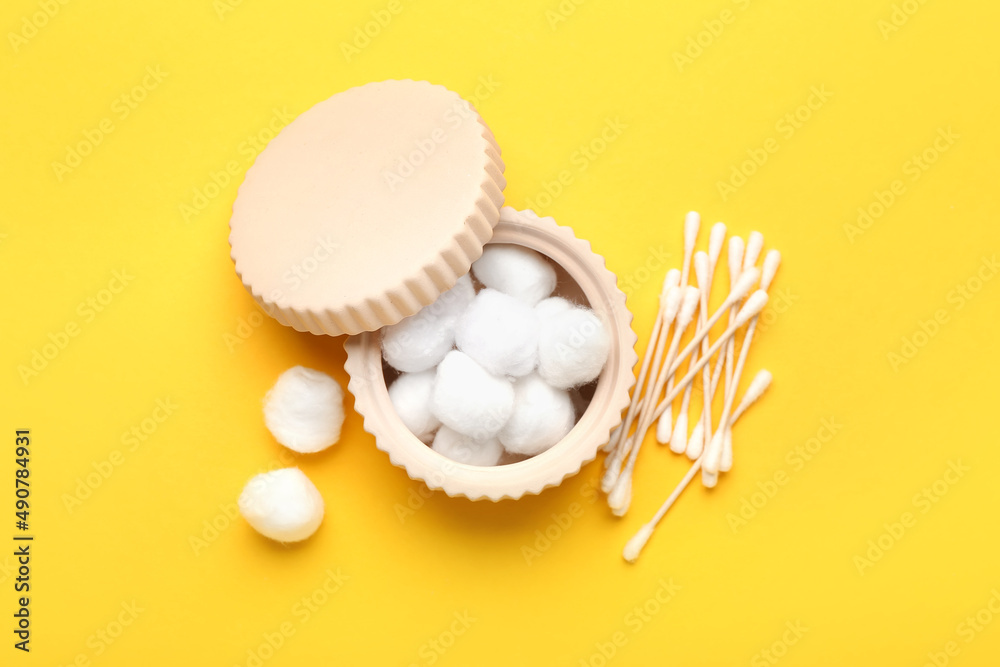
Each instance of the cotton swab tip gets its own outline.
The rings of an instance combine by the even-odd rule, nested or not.
[[[691,211],[685,216],[684,234],[685,254],[690,254],[695,245],[700,227],[700,216],[696,211]]]
[[[768,293],[762,290],[757,290],[749,297],[737,314],[734,323],[737,327],[741,326],[761,311],[768,302]]]
[[[764,240],[763,236],[760,232],[752,231],[749,236],[746,245],[743,263],[743,270],[755,265],[763,248]]]
[[[743,239],[737,235],[730,238],[728,250],[728,262],[731,286],[733,286],[741,273],[745,247]]]
[[[769,289],[781,261],[781,253],[777,250],[772,250],[767,253],[764,260],[761,276],[761,289]]]
[[[735,298],[741,298],[750,292],[750,291],[756,283],[760,275],[760,271],[755,267],[751,267],[741,273],[732,289],[731,296],[735,294]]]
[[[667,292],[664,301],[664,324],[669,325],[676,317],[686,289],[676,286],[672,286]]]
[[[692,286],[684,288],[683,300],[677,318],[677,326],[683,329],[689,325],[700,302],[701,293],[699,289]]]
[[[711,229],[709,243],[709,248],[708,253],[712,266],[715,266],[721,253],[721,250],[724,244],[727,229],[725,224],[721,222],[717,222]]]
[[[671,451],[677,454],[683,454],[687,447],[687,412],[681,411],[674,423],[671,437],[669,441]]]
[[[665,277],[661,291],[661,300],[663,300],[670,289],[678,286],[680,282],[681,273],[678,269],[674,268],[668,271]]]
[[[652,535],[655,525],[647,524],[640,528],[638,532],[630,539],[624,548],[623,553],[623,557],[627,562],[632,563],[636,562],[642,550],[645,546]]]
[[[742,400],[742,403],[749,404],[757,400],[768,388],[772,382],[773,378],[772,374],[767,369],[762,369],[755,375]]]
[[[717,474],[719,470],[719,461],[721,452],[723,445],[724,431],[724,427],[720,427],[712,437],[710,442],[703,455],[702,460],[702,467],[705,472],[709,474]]]
[[[615,452],[607,458],[607,468],[602,476],[601,485],[601,490],[606,494],[610,494],[618,481],[621,473],[621,468],[622,460]]]
[[[699,288],[704,289],[709,285],[710,277],[711,273],[709,256],[703,251],[697,251],[694,256],[694,264],[696,279]]]
[[[620,478],[608,497],[608,503],[613,514],[618,517],[624,516],[627,512],[630,506],[632,492],[631,475],[631,471],[626,471]]]
[[[657,421],[656,436],[657,442],[661,444],[668,444],[671,439],[672,428],[671,417],[671,411],[668,410],[663,412]]]
[[[703,469],[702,472],[702,483],[705,488],[713,488],[717,485],[718,479],[718,473],[710,473]]]

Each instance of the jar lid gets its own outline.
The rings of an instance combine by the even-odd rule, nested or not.
[[[268,144],[248,171],[233,206],[229,239],[237,274],[258,303],[276,320],[301,331],[333,335],[373,331],[413,314],[455,284],[481,254],[499,219],[505,182],[499,146],[476,110],[456,93],[424,81],[394,80],[366,84],[337,94],[299,115]]]

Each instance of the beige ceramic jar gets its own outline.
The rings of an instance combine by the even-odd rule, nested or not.
[[[290,123],[257,158],[241,186],[232,212],[230,240],[236,271],[246,288],[266,312],[283,324],[319,335],[347,335],[349,387],[367,431],[374,434],[376,445],[412,477],[450,495],[478,499],[518,498],[557,484],[591,460],[619,421],[634,380],[635,340],[625,300],[605,262],[568,228],[529,212],[502,207],[505,182],[498,143],[476,111],[455,93],[423,81],[383,81],[350,89],[314,106]],[[391,408],[377,330],[419,311],[466,274],[486,242],[522,245],[542,253],[556,265],[559,278],[556,294],[590,306],[606,326],[612,342],[608,360],[576,425],[562,441],[533,458],[494,467],[469,466],[446,459],[411,434]]]

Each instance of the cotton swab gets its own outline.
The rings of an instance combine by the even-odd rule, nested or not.
[[[728,266],[729,270],[730,284],[734,285],[742,272],[742,268],[745,246],[743,239],[739,236],[735,236],[730,239],[728,251]],[[727,345],[725,356],[725,387],[728,392],[731,380],[731,373],[734,362],[734,354],[732,345]],[[735,315],[736,311],[734,307],[730,313],[730,323]]]
[[[680,270],[672,269],[667,272],[661,289],[659,309],[642,362],[631,400],[624,421],[612,434],[606,447],[606,451],[613,451],[618,445],[623,435],[628,433],[635,410],[639,402],[642,390],[661,328],[664,324],[665,309],[667,302],[667,296],[672,288],[676,288],[680,282]]]
[[[733,323],[709,349],[708,355],[700,359],[677,384],[674,388],[658,406],[647,424],[658,417],[678,394],[682,392],[712,356],[740,328],[766,305],[768,297],[766,292],[759,290],[751,295],[738,313]],[[618,481],[609,498],[609,504],[616,515],[621,516],[627,511],[631,498],[631,473],[642,436],[639,433],[637,443],[629,460],[629,464],[621,474]],[[696,341],[691,341],[695,344],[700,341],[696,333]],[[720,315],[726,304],[716,313]],[[747,272],[744,276],[756,277]]]
[[[688,439],[688,413],[693,384],[687,387],[683,396],[680,410],[669,442],[671,450],[675,453],[683,453],[687,445]],[[705,292],[706,282],[710,280],[710,258],[705,252],[699,251],[694,254],[694,264],[696,279],[700,288],[701,306],[699,320],[699,326],[704,326],[706,319]],[[697,348],[692,354],[691,363],[697,363]],[[707,350],[707,339],[702,339],[702,348]]]
[[[637,407],[644,404],[646,397],[642,396],[641,382],[637,382],[626,418],[618,435],[618,439],[605,460],[605,474],[602,480],[602,490],[606,493],[610,492],[618,476],[623,458],[628,454],[627,450],[630,442],[629,431]],[[660,350],[648,358],[651,359],[662,352],[663,341],[667,338],[667,332],[681,308],[684,289],[674,283],[679,281],[679,275],[674,276],[668,275],[664,285],[666,291],[661,296],[661,308],[658,320],[661,331],[658,332],[656,346]],[[640,369],[640,380],[645,380],[649,365],[644,360],[644,367]],[[647,389],[647,395],[655,380],[654,376],[650,374]],[[647,355],[653,348],[651,336],[651,343],[647,350]]]
[[[662,372],[657,377],[653,390],[648,393],[638,419],[638,427],[631,441],[631,446],[626,445],[616,450],[614,459],[602,479],[602,489],[607,489],[609,505],[616,514],[623,505],[627,510],[628,502],[624,496],[630,495],[631,473],[645,434],[652,420],[648,416],[649,411],[662,390],[666,379],[665,371],[672,365],[681,338],[692,320],[699,301],[699,291],[691,286],[684,288],[683,300],[676,318],[674,333]],[[621,463],[625,455],[629,456],[627,466],[622,470]]]
[[[688,472],[659,508],[650,521],[643,525],[635,535],[626,544],[623,551],[623,556],[626,561],[631,563],[635,562],[661,520],[700,469],[702,464],[702,458],[698,458],[692,465]],[[761,370],[752,382],[737,409],[729,420],[728,426],[731,427],[754,402],[759,399],[771,384],[772,376],[767,370]]]
[[[763,262],[761,277],[761,289],[769,290],[781,261],[781,255],[779,251],[772,250],[767,253]],[[722,456],[720,466],[720,471],[727,472],[732,468],[732,448],[731,429],[727,428],[724,436]],[[752,319],[752,329],[748,326],[748,337],[744,341],[749,341],[753,339],[753,332],[756,328],[756,323],[759,318],[759,316]]]
[[[725,426],[732,407],[735,388],[738,384],[746,361],[756,326],[757,316],[751,319],[734,371],[731,391],[726,397],[720,427],[713,436],[708,448],[703,466],[707,474],[713,475],[719,472],[722,461],[725,437]],[[767,289],[770,285],[780,263],[780,253],[774,251],[767,254],[762,273],[761,289]]]
[[[708,357],[699,359],[697,363],[675,386],[673,391],[668,393],[654,411],[653,418],[657,417],[665,410],[667,405],[679,394],[701,369],[710,357],[714,355],[722,345],[726,344],[735,333],[739,329],[752,317],[760,312],[768,301],[768,294],[760,289],[750,295],[732,323],[709,348]],[[728,308],[728,304],[724,304],[722,308]]]
[[[681,285],[688,285],[690,263],[694,247],[700,227],[700,216],[697,217],[697,226],[694,224],[691,212],[685,222],[685,229],[684,233],[685,245],[685,253]],[[669,425],[672,421],[672,406],[660,419],[665,422],[664,431],[664,437],[657,439],[662,444],[669,443],[671,430]],[[673,377],[668,377],[667,392],[672,389],[673,381]]]
[[[689,439],[690,446],[700,455],[706,432],[710,434],[712,426],[712,416],[711,412],[714,395],[714,388],[711,377],[712,373],[709,364],[703,370],[703,400],[702,411]],[[700,322],[703,326],[707,319],[708,306],[714,274],[725,238],[726,226],[720,222],[715,224],[711,230],[709,248],[709,258],[710,264],[704,288],[700,314]],[[703,353],[707,352],[708,342],[705,338],[702,343]]]

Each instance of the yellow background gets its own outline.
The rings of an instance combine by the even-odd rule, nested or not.
[[[263,665],[772,664],[760,651],[775,649],[782,665],[923,664],[954,640],[952,665],[994,665],[1000,652],[1000,618],[969,635],[964,621],[986,607],[1000,583],[996,511],[1000,506],[996,413],[1000,279],[975,283],[1000,247],[996,185],[1000,8],[985,2],[895,2],[830,1],[584,2],[451,3],[432,0],[347,3],[148,3],[9,0],[0,13],[0,143],[0,261],[4,286],[0,536],[12,545],[14,429],[32,431],[32,653],[13,650],[12,546],[0,549],[0,664],[245,665],[282,623],[294,631]],[[644,270],[660,251],[679,264],[682,215],[696,208],[707,224],[723,219],[736,234],[758,229],[786,258],[775,283],[786,299],[754,346],[749,369],[770,368],[776,383],[735,431],[736,465],[713,492],[693,485],[665,520],[635,567],[622,562],[620,549],[686,471],[688,464],[650,442],[640,458],[631,513],[616,520],[593,494],[599,463],[538,497],[492,505],[428,494],[378,451],[350,408],[341,443],[324,455],[285,455],[263,426],[259,401],[280,372],[296,363],[323,369],[346,385],[342,340],[317,338],[259,319],[228,258],[227,223],[236,188],[256,151],[247,139],[347,87],[388,78],[429,79],[475,100],[503,149],[511,206],[535,205],[591,242],[618,275],[642,283],[628,289],[642,352],[664,270]],[[226,514],[249,475],[282,462],[301,465],[327,499],[327,519],[314,539],[291,549],[268,542]],[[717,185],[770,138],[779,148],[725,200]],[[788,478],[747,524],[733,529],[728,519],[780,470]],[[114,129],[68,174],[54,167],[106,118]],[[20,368],[71,323],[80,328],[36,376],[21,377]],[[898,179],[904,192],[859,236],[846,229]],[[159,398],[178,407],[132,452],[121,437],[153,415]],[[916,181],[906,167],[948,128],[958,137]],[[299,600],[314,595],[337,569],[346,581],[305,619]],[[576,152],[616,121],[625,126],[601,154],[583,162]],[[917,495],[944,477],[951,461],[969,469],[932,504]],[[64,502],[90,474],[111,464],[111,473],[77,506]],[[390,20],[356,53],[344,52],[374,13]],[[161,71],[126,117],[119,97],[142,85],[148,68]],[[828,442],[800,468],[794,450],[823,435]],[[547,529],[557,537],[529,564],[524,554]],[[869,567],[857,565],[879,538],[891,547]],[[885,531],[906,511],[916,519],[898,540]],[[682,587],[665,605],[653,601],[663,579]],[[571,180],[555,198],[539,197],[564,169]],[[905,339],[922,344],[905,364],[891,363]],[[233,160],[237,175],[217,191],[207,185]],[[780,646],[788,623],[809,628],[794,645]],[[119,293],[101,293],[121,270],[132,277]],[[947,319],[929,337],[920,333],[940,309]],[[810,116],[788,137],[784,116]],[[830,97],[804,112],[814,86]],[[832,438],[820,426],[830,418],[842,425]],[[111,299],[91,317],[86,302]],[[960,301],[956,287],[980,288]]]

